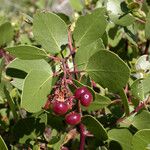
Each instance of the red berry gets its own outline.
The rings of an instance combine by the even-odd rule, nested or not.
[[[93,97],[91,93],[88,91],[86,91],[86,92],[82,94],[80,98],[80,102],[83,106],[88,107],[91,103],[93,101]]]
[[[52,108],[54,112],[58,115],[62,115],[66,113],[68,110],[68,106],[65,102],[55,101],[53,104]]]
[[[66,123],[72,125],[78,125],[76,124],[80,123],[81,119],[81,115],[80,114],[75,112],[72,112],[70,113],[65,116]]]
[[[75,90],[75,94],[74,95],[76,99],[79,99],[83,93],[84,93],[89,90],[87,88],[83,86],[84,87],[81,87]]]

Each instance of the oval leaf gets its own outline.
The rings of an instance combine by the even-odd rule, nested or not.
[[[8,149],[2,137],[0,135],[0,149],[3,150],[8,150]]]
[[[149,85],[150,81],[150,75],[147,75],[145,78],[141,79],[139,79],[135,80],[131,86],[131,91],[133,96],[138,99],[140,100],[144,100],[150,92],[150,83]]]
[[[149,31],[150,27],[150,11],[147,15],[146,19],[145,30],[145,34],[146,38],[150,40],[150,29]]]
[[[23,87],[24,79],[18,78],[13,78],[13,80],[11,82],[12,85],[18,89],[22,91]]]
[[[57,53],[61,50],[61,46],[67,44],[68,40],[68,38],[67,27],[65,23],[61,18],[56,15],[52,13],[38,13],[34,16],[33,27],[33,33],[35,37],[35,38],[39,44],[41,44],[43,48],[53,54]]]
[[[81,46],[81,45],[84,46],[88,45],[88,44],[93,42],[99,39],[104,33],[107,25],[106,16],[105,17],[106,10],[104,8],[100,8],[98,9],[97,9],[91,14],[84,16],[79,17],[79,19],[77,21],[76,26],[74,30],[73,36],[75,41],[76,47]]]
[[[105,129],[99,121],[94,118],[94,117],[89,115],[85,115],[82,119],[83,124],[84,124],[89,131],[93,134],[94,134],[94,138],[95,137],[97,142],[100,143],[100,141],[104,141],[108,139],[107,133]]]
[[[16,106],[13,100],[10,95],[9,91],[7,90],[5,86],[4,85],[4,90],[5,96],[7,100],[8,103],[13,115],[14,119],[17,120],[18,119],[18,115],[16,111]]]
[[[110,140],[116,141],[121,145],[122,149],[123,150],[132,150],[132,142],[131,144],[132,139],[132,135],[129,131],[128,129],[113,129],[109,131],[108,134]]]
[[[129,106],[128,99],[123,89],[121,90],[120,90],[119,94],[121,98],[122,102],[124,106],[126,116],[127,115],[128,116],[130,112]]]
[[[128,26],[134,23],[135,19],[131,14],[128,14],[121,16],[120,19],[118,19],[115,23],[122,26]]]
[[[143,83],[142,79],[139,79],[135,80],[131,86],[131,92],[133,96],[139,100],[144,100],[144,94]]]
[[[11,42],[12,38],[13,40],[14,31],[13,33],[13,28],[11,24],[12,23],[7,22],[3,24],[0,26],[0,47],[3,46],[8,43]]]
[[[138,130],[145,129],[150,129],[150,112],[149,112],[145,110],[143,110],[143,111],[136,115],[133,119],[132,125],[136,127]]]
[[[83,5],[81,1],[79,0],[70,0],[70,2],[69,0],[70,4],[74,10],[78,11],[82,11],[83,7]]]
[[[130,72],[129,67],[114,53],[107,50],[102,50],[92,55],[92,56],[89,60],[86,71],[87,71],[89,75],[94,81],[98,83],[104,87],[109,89],[110,91],[117,92],[121,90],[126,84],[129,78]]]
[[[75,57],[75,62],[78,68],[78,70],[83,70],[87,67],[87,63],[88,63],[90,57],[95,53],[101,50],[102,49],[104,49],[104,45],[103,44],[102,39],[98,39],[98,40],[86,46],[81,46],[77,51]]]
[[[149,150],[150,148],[150,129],[143,129],[145,130],[141,130],[136,133],[133,137],[132,143],[133,147],[133,150]]]
[[[21,107],[25,109],[29,112],[37,112],[41,110],[45,103],[47,99],[47,95],[50,93],[52,82],[52,75],[46,71],[42,70],[32,70],[26,77],[24,83],[22,96],[21,101]]]
[[[32,46],[17,46],[15,47],[10,47],[6,48],[7,51],[14,56],[21,59],[27,59],[25,60],[36,59],[43,59],[47,57],[47,56],[46,52],[42,49]]]
[[[33,70],[44,70],[48,72],[51,72],[51,69],[49,64],[44,60],[26,60],[17,59],[13,60],[10,64],[9,63],[7,67],[7,71],[10,69],[14,69],[21,70],[27,73],[28,73]],[[10,76],[14,74],[9,74]]]
[[[26,142],[26,141],[30,139],[34,140],[35,139],[44,132],[46,121],[47,123],[47,115],[45,114],[40,114],[39,116],[35,117],[30,117],[22,119],[21,119],[17,122],[15,124],[12,131],[13,131],[13,135],[15,136],[15,140],[19,140],[19,143],[23,143],[22,144]]]

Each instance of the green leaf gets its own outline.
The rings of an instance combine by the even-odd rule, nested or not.
[[[131,86],[131,92],[133,96],[139,100],[143,100],[144,98],[144,93],[143,86],[142,82],[143,84],[142,79],[138,79],[136,80],[135,80]]]
[[[13,115],[14,119],[17,120],[18,119],[18,115],[16,111],[16,106],[13,100],[10,95],[8,89],[7,91],[6,87],[4,87],[4,91],[6,99],[7,99],[8,103]]]
[[[33,33],[35,37],[35,38],[39,44],[41,44],[43,48],[53,54],[54,54],[58,53],[61,49],[61,46],[67,44],[68,42],[68,38],[67,27],[65,23],[61,18],[56,15],[52,13],[38,13],[34,16],[33,27]]]
[[[82,70],[86,69],[87,65],[88,62],[90,57],[95,53],[101,50],[102,49],[104,49],[104,47],[103,43],[101,39],[97,39],[99,40],[95,41],[92,43],[86,46],[81,46],[77,51],[75,57],[75,62],[78,68],[78,70]]]
[[[24,143],[29,140],[33,140],[37,139],[38,136],[43,134],[47,120],[47,115],[43,113],[38,116],[36,117],[31,117],[23,119],[21,119],[14,125],[13,130],[13,135],[15,136],[15,140],[19,140],[19,143]]]
[[[15,87],[20,90],[24,89],[23,88],[24,79],[18,78],[13,78],[13,81],[12,79],[11,84]]]
[[[146,19],[145,30],[145,34],[146,38],[150,40],[150,29],[149,31],[150,27],[150,11],[147,15]]]
[[[9,80],[3,79],[3,80],[2,79],[0,84],[0,98],[4,99],[2,100],[4,102],[6,101],[6,94],[5,95],[4,88],[8,89],[8,91],[11,91],[12,90],[12,85],[11,85]],[[1,101],[1,100],[0,101]]]
[[[136,133],[133,137],[132,143],[133,147],[133,150],[149,150],[150,148],[150,129],[143,129],[145,130],[141,130]]]
[[[14,33],[13,32],[13,28],[9,22],[7,22],[5,23],[0,26],[0,47],[6,45],[4,44],[8,44],[13,38]]]
[[[115,22],[117,24],[123,26],[128,26],[134,23],[135,19],[131,14],[127,14],[123,16]]]
[[[109,44],[113,47],[117,47],[119,43],[120,44],[121,43],[122,35],[123,34],[122,27],[120,30],[119,26],[114,24],[115,23],[110,23],[109,25],[108,23],[107,31],[108,29],[107,33],[108,31],[108,40]]]
[[[11,47],[5,48],[9,53],[16,57],[20,59],[24,59],[28,60],[33,59],[43,59],[47,57],[47,53],[42,49],[32,46],[29,46],[23,45],[21,46]]]
[[[131,91],[133,96],[138,99],[140,100],[144,100],[146,97],[150,92],[150,83],[149,85],[150,81],[150,75],[149,75],[143,79],[139,79],[134,82],[133,83],[131,86]]]
[[[130,112],[129,106],[128,99],[123,89],[119,92],[119,94],[120,96],[124,107],[126,116],[128,116]]]
[[[37,112],[41,110],[45,103],[47,99],[47,95],[50,93],[52,82],[52,73],[50,73],[44,70],[32,70],[26,77],[24,82],[23,91],[21,99],[21,107],[25,109],[29,112]]]
[[[66,133],[62,134],[61,133],[60,140],[56,143],[52,145],[52,146],[54,150],[60,150],[63,143],[64,143],[64,139],[65,140],[67,135],[66,134]]]
[[[143,83],[144,92],[145,96],[150,93],[150,83],[149,85],[150,81],[150,74],[148,75],[146,75],[148,76],[144,78]]]
[[[2,73],[5,63],[4,58],[1,58],[0,61],[0,83],[1,81]]]
[[[14,69],[21,70],[27,73],[28,73],[33,70],[44,70],[48,72],[51,72],[51,69],[49,64],[44,60],[26,60],[17,59],[13,60],[10,64],[9,63],[7,67],[8,71],[10,69]]]
[[[32,41],[29,39],[28,34],[24,33],[25,34],[21,34],[20,37],[20,41],[21,43],[19,44],[24,45],[32,45]]]
[[[108,134],[109,140],[117,141],[121,146],[122,148],[122,150],[132,150],[132,135],[129,131],[128,129],[111,129],[113,130],[109,130]]]
[[[3,102],[4,102],[5,95],[4,90],[4,84],[3,80],[0,84],[0,103]]]
[[[71,0],[69,1],[72,7],[77,11],[82,11],[83,7],[82,2],[79,0]]]
[[[108,108],[111,113],[110,117],[112,115],[115,117],[113,118],[117,118],[115,120],[120,118],[123,117],[124,113],[124,109],[122,108],[122,104],[120,103],[117,104],[112,102],[112,104],[108,106]]]
[[[92,56],[89,60],[87,67],[87,72],[92,79],[93,80],[97,83],[98,83],[104,87],[109,89],[111,91],[115,92],[119,92],[126,84],[129,78],[130,72],[130,70],[128,66],[114,53],[107,50],[102,50],[92,55]]]
[[[150,112],[149,112],[145,110],[143,110],[143,111],[136,115],[133,119],[132,125],[136,127],[138,130],[145,129],[150,129]]]
[[[57,15],[68,25],[72,24],[71,23],[71,21],[68,15],[60,12],[59,14],[59,12],[55,14]]]
[[[97,9],[91,14],[84,16],[79,17],[79,19],[78,19],[74,30],[73,35],[75,42],[76,47],[81,46],[86,46],[91,43],[99,39],[104,33],[107,25],[106,16],[105,17],[106,10],[104,8],[100,8],[98,9]]]
[[[124,33],[123,33],[125,37],[129,42],[137,47],[138,47],[137,42],[138,42],[135,30],[134,30],[133,26],[129,26],[124,28]]]
[[[107,97],[97,94],[95,94],[95,99],[90,105],[87,109],[89,111],[97,111],[97,110],[107,107],[110,103],[111,105],[111,100]]]
[[[104,141],[108,139],[107,133],[105,129],[99,121],[94,118],[94,117],[89,115],[85,115],[82,119],[83,124],[84,124],[89,131],[93,134],[94,134],[94,136],[97,142],[100,144],[100,141]]]
[[[8,150],[8,149],[2,137],[0,135],[0,149],[3,150]]]

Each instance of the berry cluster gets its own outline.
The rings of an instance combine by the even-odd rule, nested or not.
[[[86,87],[80,87],[82,88],[78,88],[75,92],[75,98],[79,100],[80,100],[80,102],[83,106],[88,107],[91,103],[93,100],[93,96],[92,95]]]
[[[54,96],[50,96],[49,94],[48,100],[44,107],[45,109],[49,109],[50,106],[50,104],[53,111],[56,115],[65,115],[68,111],[72,109],[73,101],[74,98],[78,100],[80,100],[81,105],[88,107],[91,103],[93,101],[93,97],[92,95],[86,87],[81,87],[77,89],[76,88],[74,96],[70,96],[70,97],[64,99],[64,92],[63,95],[61,90],[61,92],[57,90],[55,92]],[[77,125],[81,120],[81,114],[74,111],[72,111],[65,116],[65,120],[67,124],[73,125]]]

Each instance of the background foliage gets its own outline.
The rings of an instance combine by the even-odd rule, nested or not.
[[[20,1],[16,0],[0,0],[0,101],[0,149],[3,150],[12,149],[10,150],[30,149],[37,150],[41,149],[48,150],[63,150],[67,149],[74,150],[81,149],[83,132],[79,129],[83,124],[86,134],[84,144],[84,149],[89,150],[150,150],[150,56],[150,1],[148,0],[49,0],[24,0]],[[73,95],[76,87],[86,86],[93,95],[93,101],[89,107],[85,107],[81,106],[82,119],[80,125],[75,126],[67,125],[63,115],[59,116],[53,113],[51,106],[46,107],[48,100],[47,96],[55,93],[55,85],[64,78],[71,95]],[[76,101],[71,110],[76,111]],[[68,70],[65,68],[67,63]]]

